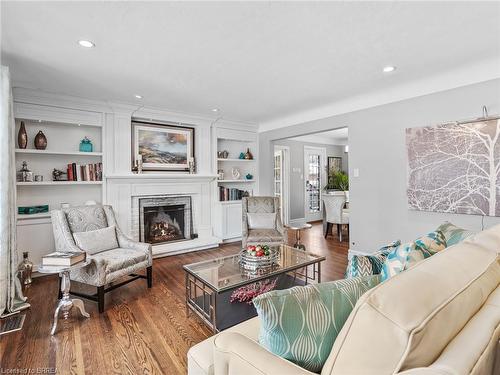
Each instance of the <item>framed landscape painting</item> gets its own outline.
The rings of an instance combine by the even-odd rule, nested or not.
[[[151,123],[136,121],[132,121],[132,166],[136,166],[136,161],[139,155],[142,155],[143,171],[189,171],[188,163],[190,158],[194,158],[194,128],[190,127]]]

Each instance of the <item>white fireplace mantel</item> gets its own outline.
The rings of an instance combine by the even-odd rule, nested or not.
[[[138,198],[145,197],[167,195],[177,195],[190,196],[192,200],[192,211],[194,226],[197,230],[198,238],[183,241],[153,245],[153,256],[159,257],[218,246],[221,240],[213,235],[212,189],[216,188],[214,181],[217,176],[208,174],[150,173],[136,174],[134,173],[106,175],[106,201],[114,207],[120,227],[132,237],[138,241]]]

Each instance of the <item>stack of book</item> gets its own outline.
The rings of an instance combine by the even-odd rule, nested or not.
[[[219,200],[222,201],[226,201],[241,200],[245,192],[246,191],[235,188],[226,188],[220,185],[219,190]]]
[[[70,267],[78,263],[82,262],[86,260],[86,252],[53,252],[42,257],[42,265],[44,268],[53,267]]]
[[[90,164],[84,165],[80,165],[75,163],[67,164],[67,171],[68,181],[102,181],[102,163]]]

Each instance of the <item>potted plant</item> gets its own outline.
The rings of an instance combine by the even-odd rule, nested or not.
[[[344,191],[346,194],[346,198],[348,193],[349,187],[349,180],[348,176],[345,172],[341,171],[336,171],[338,172],[332,172],[328,177],[328,182],[326,186],[325,185],[324,190],[337,190]]]

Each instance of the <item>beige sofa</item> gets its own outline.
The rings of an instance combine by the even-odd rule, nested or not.
[[[499,340],[500,336],[500,225],[479,233],[461,243],[450,247],[370,290],[359,300],[336,340],[329,357],[322,370],[321,375],[402,374],[428,375],[475,374],[479,375],[500,374]],[[221,374],[241,375],[252,374],[286,375],[313,374],[273,354],[258,345],[259,319],[254,318],[216,335],[192,347],[188,354],[188,375]]]

